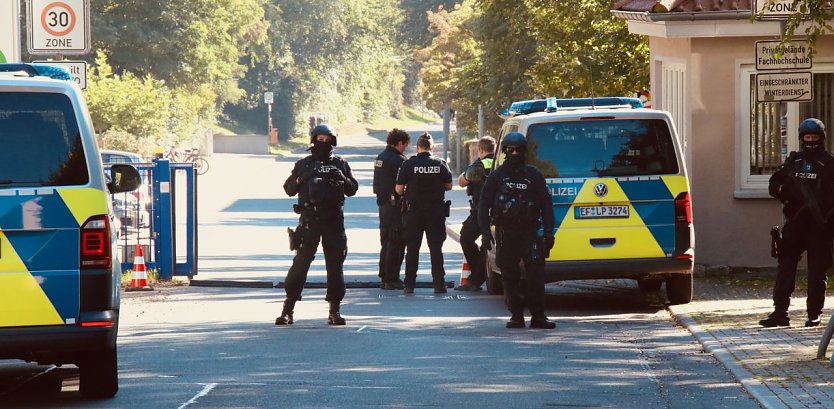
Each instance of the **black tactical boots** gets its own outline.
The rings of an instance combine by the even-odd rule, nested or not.
[[[328,325],[345,325],[346,323],[345,319],[341,317],[340,312],[340,302],[330,302],[330,309],[328,319]]]
[[[280,316],[275,320],[275,325],[289,325],[293,324],[293,311],[296,300],[287,298],[284,302],[283,309]]]

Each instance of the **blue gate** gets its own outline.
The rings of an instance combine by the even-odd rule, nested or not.
[[[143,183],[137,191],[112,195],[119,236],[118,245],[123,269],[132,269],[137,249],[141,246],[147,269],[157,269],[161,280],[169,280],[176,276],[192,277],[197,274],[197,176],[192,163],[172,163],[166,159],[154,159],[152,163],[133,164],[142,176]]]

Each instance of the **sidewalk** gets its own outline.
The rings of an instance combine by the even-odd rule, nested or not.
[[[750,275],[730,274],[695,274],[694,300],[690,304],[667,307],[676,322],[690,331],[709,353],[730,371],[751,395],[765,408],[834,408],[834,370],[829,361],[834,345],[829,346],[825,359],[816,361],[817,350],[834,303],[834,297],[827,297],[823,323],[817,328],[804,328],[805,314],[805,291],[800,284],[794,293],[790,312],[793,326],[788,328],[764,329],[757,322],[772,311],[771,280],[763,282],[751,279]],[[462,221],[468,216],[468,209],[456,208],[447,221],[448,238],[458,241]]]

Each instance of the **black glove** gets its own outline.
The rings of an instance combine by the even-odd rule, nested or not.
[[[482,247],[482,248],[486,250],[491,250],[493,247],[494,242],[495,244],[495,240],[490,230],[486,230],[481,233],[482,235],[481,239]]]
[[[553,247],[555,243],[555,237],[552,235],[546,235],[545,239],[544,237],[544,242],[545,248],[548,254],[549,254]]]
[[[333,179],[339,181],[347,181],[347,177],[343,171],[339,169],[334,167],[331,171],[331,175],[333,175]]]
[[[314,163],[308,162],[299,174],[298,179],[298,183],[300,184],[305,182],[314,176],[316,172],[316,167]]]

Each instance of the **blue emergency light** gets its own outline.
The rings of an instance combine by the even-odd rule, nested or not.
[[[13,63],[4,63],[0,65],[0,72],[22,72],[32,77],[39,76],[43,76],[59,80],[73,81],[71,74],[65,68],[53,65],[39,64]]]

